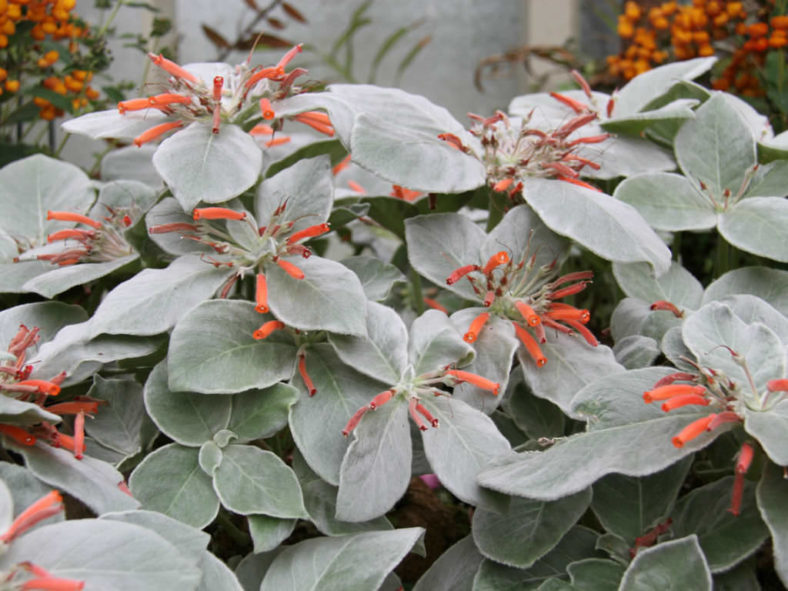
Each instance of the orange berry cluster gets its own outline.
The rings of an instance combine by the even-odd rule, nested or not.
[[[768,22],[758,22],[747,25],[741,23],[736,32],[747,39],[732,55],[730,61],[721,73],[720,77],[712,81],[712,87],[717,90],[734,90],[743,96],[758,97],[765,94],[759,78],[752,73],[763,67],[767,51],[784,48],[788,44],[788,15],[772,16]]]
[[[670,59],[681,60],[714,55],[715,51],[712,42],[728,38],[740,32],[747,15],[742,2],[727,2],[720,0],[693,0],[691,4],[680,4],[674,1],[665,2],[646,11],[635,1],[626,2],[623,14],[619,15],[618,34],[626,45],[622,53],[607,58],[610,73],[628,80]]]
[[[18,73],[22,69],[19,64],[11,65],[1,50],[8,46],[10,36],[15,34],[20,23],[34,23],[29,33],[34,43],[33,48],[38,49],[38,43],[47,39],[58,41],[69,40],[68,49],[71,53],[77,52],[78,48],[75,40],[88,34],[88,29],[78,24],[72,12],[76,5],[76,0],[0,0],[0,73],[0,96],[3,92],[14,93],[20,91],[20,80],[16,77],[9,77],[9,69]],[[45,78],[41,81],[42,86],[61,95],[70,97],[72,106],[75,111],[87,105],[88,100],[96,100],[99,96],[99,92],[88,85],[94,73],[86,70],[74,70],[60,77],[52,75]],[[34,97],[33,102],[39,109],[39,116],[45,120],[51,120],[65,113],[43,97]],[[48,49],[34,61],[38,69],[46,71],[53,67],[61,57],[57,49]]]

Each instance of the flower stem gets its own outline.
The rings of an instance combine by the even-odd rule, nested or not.
[[[425,306],[423,298],[420,276],[418,274],[412,267],[409,272],[409,277],[411,285],[411,292],[413,304],[416,311],[417,315],[423,314],[425,310]]]

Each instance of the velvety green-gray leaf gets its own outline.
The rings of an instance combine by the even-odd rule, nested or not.
[[[366,308],[366,336],[329,335],[329,340],[342,361],[364,374],[388,384],[397,384],[408,363],[408,342],[407,329],[397,313],[392,309],[374,302],[368,302]]]
[[[330,538],[313,538],[288,547],[270,565],[259,591],[346,591],[350,589],[357,591],[376,591],[386,576],[404,557],[423,534],[423,528],[408,528],[384,532],[369,532]]]
[[[253,551],[256,553],[271,551],[277,547],[292,534],[298,519],[289,519],[259,514],[257,515],[248,515],[247,518],[249,529],[253,544]]]
[[[696,536],[692,535],[680,539],[672,540],[640,551],[625,572],[619,587],[620,591],[651,591],[655,589],[675,591],[690,589],[701,591],[711,591],[712,585],[711,573],[705,560]]]
[[[234,125],[223,125],[218,133],[213,133],[211,127],[201,122],[195,122],[163,141],[153,157],[153,165],[186,211],[192,210],[201,200],[207,203],[220,203],[237,196],[257,182],[262,166],[262,152],[250,135]]]
[[[702,182],[707,188],[707,192],[716,199],[721,199],[726,188],[736,195],[749,170],[756,162],[756,151],[755,140],[749,127],[742,117],[721,94],[715,94],[697,109],[695,117],[684,124],[675,138],[675,149],[679,166],[696,187]]]
[[[167,331],[190,309],[213,294],[229,275],[229,271],[215,268],[201,260],[195,255],[179,257],[165,269],[146,269],[114,288],[102,301],[91,320],[91,335],[96,336],[100,334],[152,335]]]
[[[556,233],[571,239],[604,259],[617,262],[647,262],[653,265],[658,275],[664,272],[670,267],[670,251],[634,207],[603,193],[557,180],[529,179],[524,183],[523,194],[528,204],[534,209],[545,224]]]
[[[473,579],[483,559],[477,548],[471,536],[466,536],[443,553],[420,578],[414,587],[412,591],[472,591],[473,585]]]
[[[755,502],[755,484],[745,479],[740,515],[735,516],[728,510],[731,505],[731,495],[733,488],[733,477],[725,477],[704,486],[696,488],[678,500],[673,512],[671,528],[676,538],[692,534],[696,535],[711,572],[716,573],[728,570],[755,552],[769,535],[768,530],[762,520]]]
[[[276,331],[264,340],[256,340],[253,336],[254,331],[272,317],[256,313],[253,303],[239,300],[210,300],[202,303],[187,313],[176,326],[171,335],[168,361],[169,387],[176,391],[188,391],[208,394],[219,393],[235,393],[254,388],[265,388],[292,375],[296,351],[291,339],[286,332]]]
[[[671,510],[691,464],[686,458],[657,473],[639,478],[630,477],[617,474],[608,474],[593,485],[593,499],[591,506],[595,514],[606,530],[634,543],[635,538],[644,535],[651,529],[665,521]]]
[[[757,502],[761,515],[771,534],[772,540],[775,569],[784,585],[788,585],[788,506],[785,501],[788,490],[788,480],[784,479],[781,467],[766,463],[764,471],[756,491]]]
[[[288,325],[301,330],[325,330],[344,335],[354,335],[359,336],[365,334],[364,315],[366,297],[358,277],[349,269],[337,262],[312,255],[309,259],[299,258],[292,261],[306,276],[302,279],[295,279],[276,264],[268,264],[265,269],[268,282],[268,302],[273,314]]]
[[[750,294],[760,297],[784,315],[788,317],[788,272],[779,269],[751,266],[753,267],[744,267],[730,271],[711,283],[706,289],[703,300],[704,304],[715,300],[719,300],[733,294]]]
[[[745,421],[744,425],[747,432],[759,441],[770,458],[779,465],[788,465],[788,417],[788,400],[781,400],[778,404],[768,410],[760,412],[746,408],[744,412]]]
[[[133,509],[139,507],[139,502],[121,491],[117,486],[124,480],[122,475],[109,464],[86,455],[78,461],[71,452],[61,448],[54,448],[40,442],[32,447],[14,446],[14,449],[24,457],[27,468],[39,479],[47,484],[71,495],[80,500],[98,515],[111,511]]]
[[[346,258],[341,261],[343,265],[352,270],[359,278],[367,298],[373,301],[380,301],[386,299],[395,283],[405,281],[405,277],[395,266],[370,256],[361,255]]]
[[[3,568],[28,560],[47,570],[54,577],[85,581],[85,591],[104,591],[110,589],[120,591],[136,591],[140,589],[177,589],[186,591],[195,589],[200,579],[200,570],[180,553],[179,549],[154,532],[138,525],[113,521],[84,519],[63,522],[40,528],[15,541],[3,558]]]
[[[198,446],[211,439],[214,433],[227,427],[231,411],[232,399],[226,396],[216,395],[198,395],[188,392],[173,392],[168,388],[167,362],[160,362],[150,374],[144,388],[144,400],[146,410],[159,429],[173,440],[187,446]]]
[[[310,347],[306,354],[306,368],[318,392],[311,398],[300,385],[300,378],[296,378],[301,393],[299,402],[291,407],[289,421],[294,440],[310,467],[332,485],[339,485],[341,463],[350,442],[340,434],[349,419],[361,406],[367,405],[374,395],[385,389],[386,385],[365,376],[342,362],[332,348],[326,344]]]
[[[214,487],[224,506],[235,512],[243,515],[254,514],[265,514],[273,517],[292,518],[306,517],[300,487],[293,471],[277,456],[271,452],[247,445],[230,445],[223,450],[222,462],[214,474]]]
[[[138,452],[142,449],[141,433],[142,423],[147,419],[143,402],[142,386],[134,380],[126,378],[114,379],[106,379],[95,375],[93,383],[87,395],[93,398],[105,401],[108,403],[99,407],[99,411],[94,418],[86,421],[85,428],[87,434],[104,446],[129,456]]]
[[[439,422],[437,428],[430,427],[421,433],[428,461],[443,485],[459,498],[467,503],[496,511],[502,510],[506,505],[506,499],[479,486],[476,480],[478,473],[496,459],[508,456],[511,452],[510,445],[489,417],[460,400],[440,396],[421,400],[423,404]]]
[[[483,555],[500,563],[521,568],[531,567],[535,562],[554,548],[586,510],[591,500],[591,490],[588,489],[552,502],[538,501],[520,498],[512,498],[507,512],[497,514],[480,508],[475,511],[472,522],[473,539]]]
[[[788,247],[784,238],[785,227],[788,222],[788,202],[785,198],[763,197],[753,197],[739,202],[722,217],[719,224],[719,232],[727,241],[742,250],[751,253],[784,263],[788,261]]]
[[[219,509],[219,501],[213,489],[210,477],[203,472],[198,461],[199,449],[183,447],[177,444],[171,444],[160,448],[149,454],[135,469],[129,479],[129,486],[133,494],[142,504],[145,509],[157,511],[197,528],[203,528],[214,519]]]
[[[352,435],[353,439],[344,456],[340,472],[336,517],[343,521],[360,522],[378,517],[389,511],[406,490],[410,476],[412,452],[406,402],[399,395],[374,411],[366,413]]]
[[[415,319],[411,326],[408,347],[408,357],[416,376],[437,370],[451,364],[471,359],[474,353],[473,349],[463,338],[449,319],[446,314],[437,310],[428,310],[423,314]]]

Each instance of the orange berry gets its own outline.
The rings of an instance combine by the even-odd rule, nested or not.
[[[641,15],[641,11],[640,7],[636,2],[632,1],[628,1],[625,5],[624,15],[630,20],[635,21],[639,19]]]
[[[704,57],[713,56],[715,52],[711,45],[707,43],[702,45],[698,49],[698,55]]]
[[[37,60],[37,66],[40,68],[46,68],[50,66],[51,64],[43,57],[42,57]]]
[[[50,121],[56,118],[56,111],[53,105],[49,105],[39,111],[39,117],[44,120]]]
[[[669,28],[669,22],[665,17],[660,17],[655,19],[652,23],[655,29],[660,30],[664,30]]]
[[[752,24],[747,27],[747,33],[750,37],[754,38],[758,38],[763,37],[768,34],[769,30],[767,23],[762,22],[758,22]]]
[[[666,2],[661,5],[660,8],[665,15],[668,16],[672,15],[676,11],[678,7],[677,2],[673,1],[669,2]]]
[[[723,12],[713,18],[713,23],[715,27],[723,27],[727,24],[728,20],[728,15]]]
[[[20,87],[20,83],[19,80],[6,80],[4,86],[6,91],[14,93],[18,91]]]
[[[729,16],[736,17],[743,13],[743,6],[742,2],[728,2],[726,6],[726,10]]]
[[[8,46],[8,39],[6,35],[2,34],[0,34],[0,48],[4,48]]]
[[[773,49],[780,49],[788,44],[788,39],[785,35],[779,36],[774,34],[769,38],[768,43],[769,47]]]
[[[0,27],[0,32],[6,35],[13,35],[16,31],[14,22],[10,20],[6,20]]]
[[[36,106],[40,108],[44,108],[50,105],[49,101],[41,97],[35,97],[33,98],[33,102]]]
[[[66,75],[65,78],[64,83],[67,89],[71,91],[76,93],[81,91],[83,87],[83,83],[75,79],[71,75]]]
[[[716,16],[722,12],[722,8],[719,2],[712,0],[707,4],[706,8],[706,12],[708,15],[713,17]]]
[[[31,30],[30,34],[33,39],[37,41],[41,41],[45,39],[46,35],[42,28],[40,24],[36,24]]]
[[[21,7],[15,4],[10,4],[6,10],[6,14],[10,19],[15,20],[20,20],[21,16]]]
[[[95,89],[91,87],[87,87],[86,91],[85,92],[86,97],[91,100],[97,100],[100,96],[100,92]]]
[[[52,63],[56,62],[59,58],[59,52],[55,50],[52,50],[45,53],[43,57],[49,62]]]
[[[779,16],[772,17],[770,21],[772,28],[784,31],[788,29],[788,15],[781,15]]]
[[[5,68],[0,67],[0,82],[4,81],[7,77],[7,70],[3,69]]]
[[[634,35],[634,30],[631,23],[627,19],[621,16],[619,18],[617,30],[619,37],[624,38],[630,38]]]
[[[50,21],[45,21],[47,22],[42,23],[41,27],[43,32],[47,34],[52,34],[56,32],[57,30],[57,26],[54,22]]]
[[[79,81],[86,81],[88,74],[88,72],[83,70],[74,70],[71,74],[73,78],[74,78]]]
[[[710,39],[708,32],[704,31],[699,31],[692,34],[693,41],[697,44],[701,45],[709,43]]]

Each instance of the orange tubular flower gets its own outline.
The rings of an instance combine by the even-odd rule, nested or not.
[[[85,438],[84,426],[85,420],[85,415],[84,411],[80,411],[76,416],[74,420],[74,457],[79,460],[82,459],[85,446],[84,440]]]
[[[256,305],[255,310],[260,313],[267,313],[269,309],[267,302],[267,282],[264,273],[258,273],[256,277]]]
[[[665,412],[669,412],[674,409],[689,405],[696,405],[709,406],[709,400],[702,396],[695,394],[684,394],[669,398],[668,400],[661,405],[661,409]]]
[[[489,391],[495,395],[499,395],[500,384],[478,375],[468,372],[460,370],[447,370],[445,374],[451,376],[460,382],[468,382],[482,389]]]
[[[380,393],[375,396],[368,406],[369,410],[374,410],[379,407],[385,404],[392,398],[396,390],[390,389]]]
[[[265,339],[276,330],[280,330],[285,328],[285,324],[280,321],[276,320],[272,320],[267,322],[262,325],[258,329],[254,331],[253,336],[254,340],[261,340]]]
[[[263,119],[267,120],[271,120],[275,118],[275,112],[272,107],[270,101],[264,97],[260,99],[259,104],[261,112]]]
[[[47,220],[53,220],[73,222],[85,224],[97,229],[102,229],[102,224],[98,221],[83,215],[71,212],[63,211],[57,211],[47,210]]]
[[[433,416],[421,403],[417,403],[415,407],[417,412],[423,415],[431,424],[434,428],[438,427],[439,423],[438,419]]]
[[[62,502],[62,497],[58,491],[54,490],[36,501],[21,513],[17,517],[6,531],[0,537],[0,541],[7,543],[9,542],[41,521],[59,513],[64,509]]]
[[[18,386],[31,386],[36,388],[38,392],[52,396],[58,395],[60,391],[60,386],[49,381],[34,379],[30,379],[28,380],[21,381],[16,384]]]
[[[174,77],[196,84],[200,81],[198,78],[175,63],[165,58],[161,55],[156,55],[150,52],[148,56],[155,65],[161,68]]]
[[[364,406],[359,408],[349,420],[345,427],[342,431],[342,435],[346,437],[355,429],[363,416],[366,412],[370,410],[369,406]]]
[[[228,208],[218,207],[207,207],[205,208],[198,208],[193,211],[193,218],[195,221],[200,219],[213,220],[221,219],[236,220],[242,220],[246,218],[246,212],[239,212]]]
[[[683,311],[679,310],[674,304],[668,301],[662,300],[658,300],[651,304],[650,310],[662,310],[669,311],[674,314],[677,318],[682,318],[684,315]]]
[[[330,225],[327,223],[323,223],[308,227],[289,236],[287,240],[287,244],[292,244],[301,240],[322,235],[330,231]]]
[[[305,275],[303,271],[295,265],[285,260],[281,259],[276,259],[276,263],[289,275],[295,279],[299,280],[304,279]]]
[[[555,309],[550,309],[546,314],[546,316],[554,320],[564,321],[571,320],[579,322],[586,323],[590,320],[590,314],[588,310],[575,308],[571,306],[567,306],[566,308],[562,307]]]
[[[436,300],[432,298],[427,297],[423,297],[423,300],[426,305],[431,308],[442,312],[448,315],[448,309]]]
[[[709,415],[696,420],[689,424],[676,435],[672,438],[672,442],[675,447],[680,448],[684,446],[688,442],[694,439],[707,430],[707,428],[713,419],[715,415]]]
[[[309,397],[313,396],[317,391],[307,371],[306,366],[305,359],[305,355],[303,352],[298,355],[298,370],[307,390]]]
[[[515,306],[520,313],[528,324],[533,327],[541,324],[540,317],[536,313],[531,306],[522,301],[519,300],[515,302]]]
[[[778,379],[770,380],[767,384],[767,389],[769,392],[782,391],[788,391],[788,379]]]
[[[26,446],[33,446],[36,442],[36,437],[19,426],[13,425],[0,424],[0,433],[9,437],[19,444]]]
[[[293,119],[314,129],[320,133],[333,137],[334,133],[334,129],[329,118],[326,114],[318,112],[306,112],[294,116]]]
[[[452,272],[446,280],[446,284],[450,285],[454,284],[467,274],[471,272],[480,270],[480,266],[473,264],[475,265],[467,265],[459,268]]]
[[[705,394],[705,387],[700,385],[678,384],[671,384],[658,387],[644,393],[643,398],[646,403],[650,403],[654,401],[666,400],[675,396],[691,394],[699,396]]]
[[[507,190],[511,186],[514,181],[514,178],[506,178],[496,182],[492,187],[494,191],[499,192],[503,192]]]
[[[21,589],[23,591],[79,591],[83,590],[85,585],[84,581],[53,577],[43,577],[28,580],[23,583]]]
[[[414,397],[409,400],[409,412],[412,419],[418,428],[418,429],[425,432],[428,428],[424,423],[419,415],[417,411],[418,399]]]
[[[465,334],[463,338],[466,342],[471,343],[476,341],[481,330],[488,320],[490,316],[490,313],[482,312],[473,320],[468,330]]]
[[[527,330],[515,323],[513,323],[517,337],[525,347],[528,352],[538,367],[542,367],[547,363],[547,359],[544,355],[535,339]]]
[[[735,516],[740,514],[742,500],[743,496],[744,480],[744,476],[749,468],[754,456],[754,447],[746,441],[742,446],[740,450],[735,468],[734,482],[731,501],[731,506],[727,510]]]
[[[120,114],[122,115],[129,111],[134,111],[148,109],[158,106],[154,104],[147,98],[137,98],[118,102],[117,107]]]
[[[499,252],[490,257],[490,258],[481,271],[485,274],[490,274],[498,265],[509,263],[509,255],[504,251],[499,251]]]
[[[133,144],[139,147],[146,143],[154,140],[171,130],[182,127],[184,122],[180,121],[165,122],[155,126],[147,130],[138,136],[133,140]]]
[[[83,412],[88,415],[95,415],[98,411],[99,402],[94,401],[70,401],[51,405],[46,407],[45,410],[54,414],[63,415],[76,414]]]

